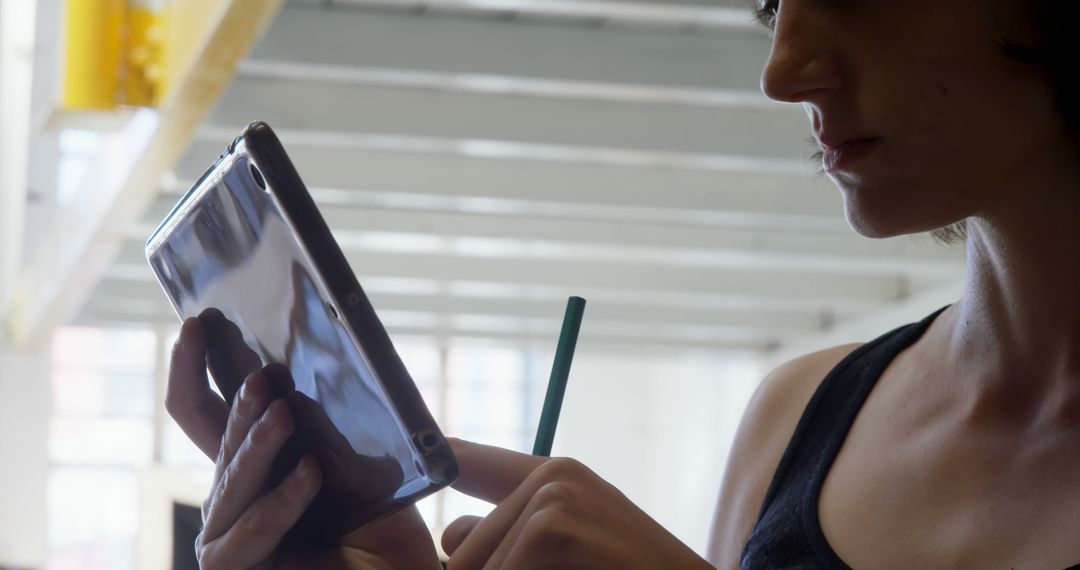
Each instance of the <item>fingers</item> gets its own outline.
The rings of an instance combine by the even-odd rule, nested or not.
[[[227,422],[228,408],[224,401],[211,390],[206,372],[206,339],[200,321],[196,318],[186,319],[181,327],[180,334],[173,348],[166,397],[166,408],[187,436],[211,459],[216,459]]]
[[[288,405],[282,400],[275,400],[266,410],[247,434],[239,450],[223,470],[204,506],[204,532],[207,538],[215,539],[235,524],[240,517],[264,490],[276,457],[280,449],[295,428]]]
[[[204,336],[207,340],[206,362],[226,402],[231,404],[244,379],[262,366],[260,358],[245,342],[240,328],[216,308],[207,308],[198,317],[202,326]]]
[[[467,515],[458,518],[449,524],[444,531],[442,536],[441,543],[444,551],[449,555],[453,555],[454,553],[466,539],[479,522],[483,520],[483,517]]]
[[[542,540],[549,546],[554,546],[568,531],[566,521],[575,517],[567,515],[568,505],[578,505],[586,502],[576,495],[574,487],[566,482],[544,480],[532,495],[509,529],[504,532],[500,529],[494,531],[502,534],[497,547],[485,563],[485,567],[496,568],[519,568],[510,564],[508,559],[520,545],[526,550],[533,548],[535,540]],[[528,537],[524,545],[520,544],[527,533]]]
[[[223,469],[229,465],[246,438],[252,427],[266,411],[272,401],[272,395],[267,384],[267,379],[263,371],[257,371],[249,376],[244,382],[230,411],[228,420],[221,446],[221,451],[216,461],[217,469],[215,476],[215,481],[220,479]]]
[[[534,470],[549,460],[545,457],[539,457],[490,446],[478,444],[455,438],[447,438],[459,465],[459,476],[452,486],[457,490],[468,495],[493,503],[499,503],[517,489]]]
[[[359,482],[356,477],[349,469],[350,461],[354,461],[356,454],[348,440],[339,432],[318,403],[299,391],[294,391],[288,395],[287,400],[294,415],[298,431],[304,434],[308,448],[316,455],[323,471],[324,485],[330,488],[345,488],[358,486]]]
[[[316,461],[311,456],[305,456],[283,481],[280,485],[254,502],[223,535],[211,540],[204,540],[207,529],[201,534],[197,545],[200,567],[204,570],[251,568],[270,557],[282,540],[284,536],[296,523],[316,495],[321,484],[321,472]]]
[[[499,505],[487,518],[476,521],[458,519],[444,534],[442,542],[445,550],[449,553],[454,552],[454,568],[480,568],[496,549],[506,531],[510,529],[527,504],[534,491],[533,486],[527,484],[539,467],[550,461],[548,458],[528,455],[500,448],[478,444],[455,438],[448,438],[459,466],[459,477],[452,485],[458,491]]]
[[[275,398],[281,398],[295,391],[295,385],[291,371],[286,365],[280,363],[272,362],[261,369],[266,379],[271,395]]]
[[[343,458],[353,456],[355,452],[348,440],[338,429],[329,418],[322,407],[314,400],[302,392],[294,391],[288,395],[288,400],[292,409],[296,415],[297,424],[303,428],[309,430],[318,441],[319,445],[327,447],[336,455]]]
[[[580,479],[588,473],[587,469],[576,461],[560,458],[547,460],[529,474],[526,479],[485,518],[475,525],[462,544],[456,547],[450,566],[455,570],[467,570],[483,568],[491,561],[505,556],[512,543],[499,548],[504,542],[511,543],[515,532],[519,533],[529,521],[530,515],[548,503],[559,503],[569,488],[561,482]]]

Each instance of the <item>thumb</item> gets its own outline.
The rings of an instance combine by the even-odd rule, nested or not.
[[[443,532],[441,542],[443,549],[449,556],[453,556],[454,552],[462,545],[474,529],[483,519],[483,517],[469,515],[465,515],[450,523]]]
[[[457,460],[459,468],[459,475],[452,487],[462,493],[495,504],[499,503],[508,496],[537,468],[550,458],[529,455],[501,448],[479,444],[455,438],[447,438]]]

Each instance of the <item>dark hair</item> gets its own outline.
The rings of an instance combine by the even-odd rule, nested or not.
[[[1080,48],[1080,35],[1073,29],[1080,20],[1080,0],[1017,0],[1031,4],[1037,22],[1043,33],[1043,46],[1020,45],[1004,37],[997,42],[1006,57],[1028,64],[1044,68],[1054,84],[1057,105],[1068,129],[1080,141]],[[960,243],[966,240],[967,233],[966,220],[931,231],[932,238],[945,245]],[[768,26],[771,21],[760,12],[760,3],[756,0],[752,0],[753,8],[759,19]]]
[[[1003,38],[999,44],[1007,56],[1018,61],[1045,68],[1054,84],[1058,106],[1070,131],[1080,139],[1080,70],[1077,63],[1080,59],[1080,38],[1074,28],[1080,17],[1080,3],[1075,0],[1026,0],[1033,4],[1037,21],[1043,32],[1044,45],[1040,47],[1022,46]]]

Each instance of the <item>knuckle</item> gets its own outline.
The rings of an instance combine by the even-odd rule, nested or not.
[[[170,355],[170,362],[175,363],[183,360],[184,356],[185,345],[183,341],[183,334],[175,340],[171,348]]]
[[[228,439],[227,434],[223,434],[214,462],[216,467],[227,466],[230,459],[236,455],[236,450],[231,450],[228,444]]]
[[[569,529],[571,520],[561,509],[540,509],[531,516],[522,531],[521,538],[529,547],[546,550],[564,549],[574,546],[579,537]]]
[[[248,441],[247,445],[252,448],[259,449],[270,443],[276,438],[277,432],[274,425],[270,425],[264,421],[259,421],[252,426],[246,437]],[[241,449],[243,448],[245,444],[241,444]]]
[[[556,481],[546,483],[539,488],[534,496],[534,500],[542,507],[560,506],[573,504],[573,489],[570,485],[563,481],[556,480]]]
[[[213,495],[211,494],[202,502],[201,507],[201,515],[204,525],[208,519],[213,508]],[[202,537],[202,533],[200,532],[199,536]]]
[[[227,425],[231,427],[234,424],[240,421],[247,419],[246,406],[240,402],[234,402],[234,404],[230,407],[227,420]]]
[[[218,451],[214,460],[215,468],[222,472],[231,464],[240,453],[243,442],[235,442],[236,435],[230,432],[233,430],[227,429],[220,441],[218,447]]]
[[[235,444],[231,444],[228,439],[223,437],[218,447],[218,451],[214,463],[216,471],[223,474],[239,454],[240,450]]]
[[[268,516],[259,509],[252,509],[245,514],[239,524],[240,524],[244,535],[251,536],[260,536],[265,534],[269,534],[273,527],[273,517]]]
[[[250,378],[244,382],[241,388],[237,393],[230,411],[230,421],[242,420],[246,423],[250,423],[258,418],[258,414],[262,412],[267,405],[262,397],[255,388],[251,387],[251,380]]]
[[[200,570],[218,570],[227,567],[219,562],[217,557],[209,554],[204,556],[198,560]]]
[[[221,478],[219,482],[216,495],[216,501],[227,501],[235,492],[235,486],[232,481],[237,477],[237,462],[233,460],[222,472]]]
[[[194,546],[195,556],[200,568],[205,570],[213,567],[211,559],[212,557],[208,555],[209,551],[208,542],[206,539],[204,531],[200,531],[196,538]]]
[[[182,394],[167,393],[164,399],[165,408],[168,414],[176,421],[183,426],[189,423],[194,423],[198,421],[200,416],[205,410],[204,402],[194,400],[190,395]]]
[[[247,437],[250,441],[250,444],[256,448],[261,448],[283,438],[288,430],[286,423],[287,418],[283,417],[280,409],[276,410],[268,409],[261,419],[255,423],[249,431]]]
[[[545,480],[549,481],[564,480],[576,480],[584,477],[592,472],[580,462],[571,458],[555,458],[545,463],[537,469],[538,474]]]
[[[286,480],[282,486],[281,500],[283,507],[289,510],[302,510],[306,506],[310,487],[306,484],[302,482],[292,481]]]

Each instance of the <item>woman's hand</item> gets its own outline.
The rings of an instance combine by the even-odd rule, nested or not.
[[[548,459],[451,439],[460,469],[460,477],[453,487],[467,494],[496,504],[496,508],[486,517],[461,517],[445,530],[442,541],[444,549],[451,554],[449,570],[498,569],[633,569],[712,569],[710,565],[628,500],[622,493],[577,461],[562,458]]]
[[[216,459],[213,489],[202,507],[204,527],[196,543],[197,556],[203,569],[350,568],[439,569],[432,539],[415,506],[353,532],[333,548],[315,547],[288,533],[318,493],[324,478],[318,461],[311,454],[306,456],[276,485],[272,485],[271,470],[275,459],[298,423],[285,399],[274,398],[270,377],[262,370],[248,375],[230,407],[210,389],[206,372],[206,338],[198,318],[185,321],[173,352],[167,397],[167,408],[188,436],[210,457]]]

